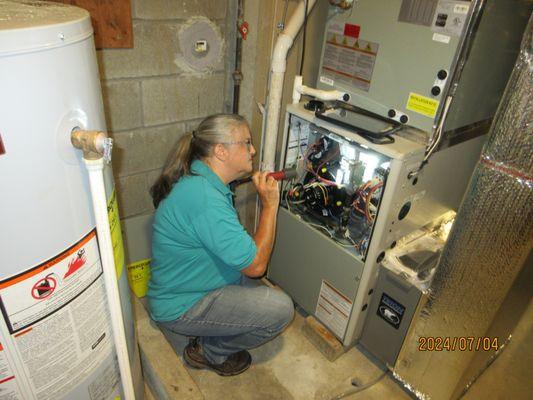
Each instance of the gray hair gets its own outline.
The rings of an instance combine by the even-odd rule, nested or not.
[[[169,155],[164,167],[162,173],[151,188],[150,193],[156,208],[162,200],[168,196],[173,186],[182,176],[191,174],[190,167],[193,160],[208,157],[216,144],[231,141],[233,132],[240,126],[244,125],[247,126],[247,122],[242,116],[235,114],[215,114],[206,118],[201,122],[196,130],[189,134],[184,135],[179,139],[174,148]]]

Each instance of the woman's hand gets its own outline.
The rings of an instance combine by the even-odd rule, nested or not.
[[[257,190],[261,200],[263,207],[273,207],[277,208],[280,199],[279,186],[278,182],[273,178],[267,175],[271,172],[266,172],[255,172],[252,177],[252,180]]]

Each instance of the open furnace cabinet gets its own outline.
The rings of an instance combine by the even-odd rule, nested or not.
[[[380,262],[388,248],[394,247],[396,240],[451,210],[457,209],[469,179],[468,171],[472,171],[479,153],[483,136],[438,152],[417,179],[408,179],[408,174],[420,164],[424,156],[425,146],[417,140],[407,138],[410,129],[414,139],[419,133],[414,128],[404,128],[404,135],[395,137],[394,143],[383,145],[373,143],[349,130],[318,118],[301,104],[288,106],[286,117],[280,168],[297,168],[298,177],[283,183],[276,240],[267,277],[286,291],[298,305],[318,319],[347,346],[354,344],[360,334]]]
[[[298,177],[284,184],[275,245],[267,277],[283,288],[305,311],[318,319],[347,346],[354,344],[360,336],[377,276],[378,264],[388,250],[401,238],[452,210],[458,209],[504,87],[515,61],[524,27],[531,13],[530,1],[518,0],[510,7],[508,0],[433,0],[425,2],[410,0],[360,0],[353,3],[353,8],[343,13],[331,7],[324,32],[320,65],[316,85],[320,89],[335,89],[344,93],[344,101],[317,113],[306,110],[302,104],[294,104],[287,107],[279,168],[298,167]],[[419,168],[425,156],[426,146],[435,151],[423,169]],[[384,130],[394,134],[380,139]],[[494,34],[495,25],[501,33]]]

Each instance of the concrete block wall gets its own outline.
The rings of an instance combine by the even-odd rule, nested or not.
[[[227,73],[225,69],[225,57],[207,73],[191,73],[180,69],[174,60],[180,55],[178,32],[191,18],[204,17],[210,19],[224,35],[226,28],[227,0],[132,0],[134,49],[109,49],[97,51],[107,125],[110,133],[114,140],[113,167],[121,217],[123,220],[145,214],[152,214],[153,208],[148,190],[160,172],[169,151],[180,136],[193,129],[205,116],[227,110],[228,100],[225,96],[227,83]]]

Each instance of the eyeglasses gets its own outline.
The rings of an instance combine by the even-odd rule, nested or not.
[[[234,141],[222,142],[219,144],[225,144],[229,145],[238,144],[242,145],[242,144],[246,145],[247,150],[250,151],[252,146],[253,146],[252,140],[249,137],[249,139],[238,141]]]

